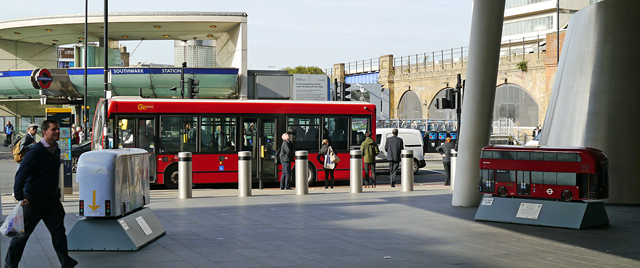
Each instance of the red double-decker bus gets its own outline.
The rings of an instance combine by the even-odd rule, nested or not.
[[[515,197],[525,197],[554,199],[566,201],[604,199],[608,197],[608,161],[606,156],[602,151],[592,148],[562,148],[515,146],[487,146],[482,149],[480,164],[479,192],[504,197],[510,196]]]
[[[238,183],[238,151],[252,151],[252,174],[254,182],[275,182],[279,180],[280,169],[274,164],[273,155],[282,142],[281,135],[286,132],[290,134],[295,150],[306,150],[309,154],[308,162],[309,172],[307,180],[310,184],[325,178],[316,174],[324,168],[315,160],[323,139],[329,139],[332,147],[341,159],[349,159],[349,149],[359,148],[368,130],[375,134],[375,105],[363,102],[286,101],[264,100],[237,100],[157,99],[134,97],[116,97],[106,100],[102,100],[97,104],[92,135],[92,150],[111,148],[141,148],[149,151],[152,183],[163,184],[169,188],[178,188],[178,152],[192,152],[193,184],[222,183]],[[339,162],[335,174],[335,180],[347,180],[349,176],[349,160]],[[103,106],[108,105],[108,128],[103,131]]]

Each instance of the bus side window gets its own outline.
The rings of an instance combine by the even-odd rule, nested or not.
[[[510,182],[510,172],[506,170],[497,170],[495,180],[498,182]]]
[[[518,155],[518,160],[530,160],[530,152],[519,152],[517,153]]]
[[[556,185],[557,183],[557,173],[555,172],[543,172],[544,175],[543,180],[544,183],[542,184]]]
[[[576,173],[568,173],[560,172],[558,173],[557,174],[557,184],[560,185],[573,186],[577,186],[577,179]]]
[[[370,123],[368,118],[357,117],[353,117],[352,120],[351,131],[352,133],[351,138],[351,142],[350,146],[355,146],[359,147],[361,144],[365,139],[365,133],[370,130]]]
[[[510,171],[509,183],[510,182],[516,182],[516,171]]]
[[[480,157],[486,159],[490,159],[494,158],[491,156],[493,155],[491,151],[484,151],[482,153],[482,157]]]
[[[531,174],[531,183],[534,184],[543,184],[543,172],[536,171],[532,171]]]
[[[555,153],[543,153],[544,155],[544,161],[557,161],[557,154]]]
[[[544,154],[541,152],[531,152],[531,160],[536,160],[540,161],[544,160]]]

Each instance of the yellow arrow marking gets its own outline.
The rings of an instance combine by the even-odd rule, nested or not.
[[[101,205],[96,205],[96,190],[94,190],[93,193],[93,205],[88,205],[93,211],[97,210]]]

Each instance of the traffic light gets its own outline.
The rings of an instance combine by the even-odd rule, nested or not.
[[[446,108],[451,109],[455,109],[456,104],[455,95],[454,89],[448,88],[450,89],[446,89],[446,105],[443,101],[443,107]]]
[[[187,98],[190,99],[198,99],[197,93],[198,94],[199,92],[199,88],[196,86],[199,86],[199,80],[195,80],[191,78],[188,78],[187,83]]]
[[[350,97],[346,97],[349,95],[350,95],[350,91],[348,90],[347,89],[352,86],[351,85],[347,83],[342,83],[341,93],[340,95],[341,101],[349,101],[351,100]]]

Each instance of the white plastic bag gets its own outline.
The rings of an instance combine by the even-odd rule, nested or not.
[[[0,228],[0,233],[8,237],[17,237],[25,235],[24,222],[23,212],[23,208],[21,205],[22,202],[18,202],[16,206],[7,217],[4,222]]]

